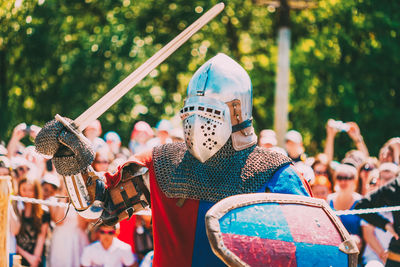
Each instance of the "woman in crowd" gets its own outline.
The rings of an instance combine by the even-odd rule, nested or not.
[[[132,154],[136,154],[147,150],[148,148],[147,143],[154,135],[154,133],[152,129],[149,124],[143,121],[138,121],[134,126],[131,136],[129,146],[129,148]]]
[[[357,189],[356,191],[363,196],[367,194],[368,188],[368,184],[369,176],[370,172],[378,168],[379,167],[379,163],[376,157],[368,157],[360,167],[359,166],[358,173],[358,180]]]
[[[336,184],[337,192],[333,193],[328,196],[328,202],[331,208],[335,210],[352,210],[359,199],[361,199],[361,195],[355,192],[356,187],[357,171],[355,167],[345,164],[341,164],[336,168],[334,177]],[[340,218],[343,224],[348,231],[353,237],[357,243],[358,247],[361,248],[362,242],[361,235],[360,218],[356,215],[341,215]]]
[[[398,165],[399,165],[400,161],[400,137],[394,137],[392,138],[391,138],[384,144],[380,150],[379,155],[379,160],[381,163],[388,162],[392,162]]]
[[[51,219],[56,223],[52,236],[49,256],[49,260],[48,260],[50,267],[69,267],[80,266],[80,260],[84,247],[89,244],[88,238],[85,232],[88,224],[88,221],[79,216],[75,209],[70,209],[66,215],[67,209],[66,207],[56,207],[54,206],[50,208]],[[63,196],[68,193],[63,192]]]
[[[310,182],[312,192],[314,197],[317,198],[327,200],[328,195],[332,192],[331,189],[332,187],[330,182],[326,176],[322,175],[316,175],[314,180]]]
[[[329,165],[328,157],[326,154],[322,153],[321,153],[316,156],[314,161],[311,166],[314,172],[315,176],[324,176],[328,179],[331,186],[330,191],[334,190],[333,189],[333,183],[334,185],[333,179],[332,170]]]
[[[20,202],[13,202],[18,204],[15,208],[16,213],[19,218],[20,224],[16,237],[17,243],[17,254],[22,255],[22,264],[35,267],[40,266],[44,266],[44,245],[47,232],[49,226],[50,218],[49,213],[44,211],[41,205],[27,202],[22,203]],[[36,178],[32,172],[27,174],[27,178],[21,179],[18,185],[18,194],[23,197],[42,199],[40,180]]]
[[[101,148],[108,145],[106,143],[102,138],[100,138],[102,132],[102,128],[101,123],[99,120],[94,120],[96,121],[93,121],[87,126],[83,132],[83,133],[86,137],[92,144],[93,145],[93,149],[96,151]]]
[[[93,169],[98,172],[104,172],[108,171],[110,163],[111,163],[112,159],[112,155],[107,146],[102,148],[96,151],[95,158],[92,164]]]

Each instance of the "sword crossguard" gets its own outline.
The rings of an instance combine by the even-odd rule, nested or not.
[[[87,143],[87,138],[84,136],[82,132],[78,130],[78,128],[74,123],[74,122],[71,123],[65,119],[65,118],[58,114],[56,114],[55,119],[64,125],[70,132],[74,134],[83,142]]]

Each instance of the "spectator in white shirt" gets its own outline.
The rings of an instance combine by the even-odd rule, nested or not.
[[[98,230],[99,236],[99,240],[87,246],[84,250],[81,259],[81,266],[87,267],[92,266],[114,267],[125,266],[136,267],[138,265],[133,254],[132,253],[130,245],[123,242],[116,238],[116,227],[104,226],[100,226]]]

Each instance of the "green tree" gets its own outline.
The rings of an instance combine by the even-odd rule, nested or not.
[[[4,0],[0,5],[0,139],[7,141],[14,126],[24,121],[30,124],[42,125],[57,113],[74,119],[203,13],[218,1],[156,1],[108,0],[104,1],[88,0],[30,0],[18,1]],[[395,1],[384,5],[373,0],[356,1],[320,0],[316,9],[292,12],[291,97],[290,115],[291,127],[302,131],[309,154],[322,150],[325,133],[325,124],[328,118],[357,121],[372,153],[376,154],[383,142],[398,132],[400,121],[391,118],[398,112],[399,106],[398,76],[395,72],[399,66],[399,16],[396,12],[400,4]],[[234,58],[248,71],[253,83],[254,106],[253,113],[256,129],[271,128],[273,124],[273,108],[277,52],[276,37],[276,13],[273,9],[255,5],[252,1],[233,0],[226,3],[225,10],[192,38],[110,109],[100,117],[104,131],[115,130],[121,135],[126,146],[134,123],[139,120],[145,120],[154,126],[159,119],[173,117],[182,106],[189,80],[196,69],[207,60],[220,51]],[[336,148],[340,157],[350,148],[349,139],[340,136]]]
[[[320,1],[318,8],[299,13],[294,19],[294,23],[297,27],[295,33],[300,34],[293,48],[292,57],[292,72],[293,76],[291,93],[292,107],[290,117],[294,128],[300,129],[306,135],[308,143],[313,150],[320,150],[321,144],[325,137],[325,124],[328,118],[332,118],[348,121],[354,121],[358,123],[372,155],[377,155],[379,149],[389,138],[398,135],[400,120],[393,119],[400,110],[400,97],[398,88],[400,80],[397,70],[399,66],[399,34],[400,16],[396,11],[400,6],[399,2],[392,2],[383,4],[373,0],[359,1],[350,1]],[[349,139],[341,136],[338,141],[336,149],[341,157],[351,147]]]

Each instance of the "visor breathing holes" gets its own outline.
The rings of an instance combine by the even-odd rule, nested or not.
[[[197,151],[211,151],[216,150],[221,143],[219,140],[222,137],[217,134],[221,131],[225,124],[225,120],[223,117],[224,112],[218,109],[212,108],[202,105],[195,105],[193,106],[189,105],[183,108],[183,114],[181,114],[181,118],[183,118],[183,125],[185,137],[185,141],[187,148],[191,150],[196,148],[194,146],[201,146],[195,150]],[[195,123],[196,125],[192,124]],[[195,152],[200,153],[202,152]]]
[[[219,122],[208,118],[204,118],[206,119],[205,124],[200,126],[201,131],[204,137],[203,143],[202,144],[206,149],[211,150],[219,143],[212,138],[215,137],[216,134],[217,124],[221,124]]]
[[[185,120],[184,123],[184,134],[186,137],[186,145],[191,149],[193,145],[193,143],[191,135],[191,130],[192,126]]]

